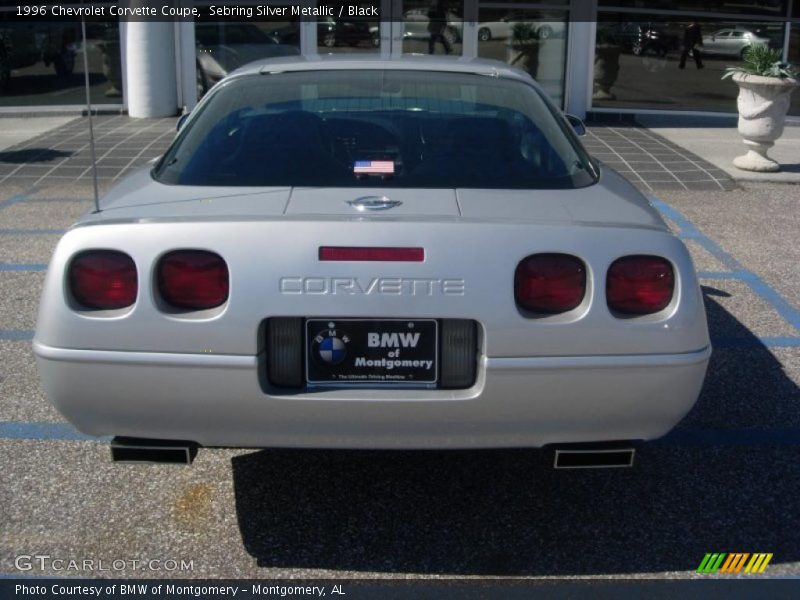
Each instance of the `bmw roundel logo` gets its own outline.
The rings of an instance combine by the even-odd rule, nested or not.
[[[347,343],[350,339],[345,335],[340,335],[334,328],[320,332],[314,339],[313,344],[315,349],[315,353],[322,363],[329,365],[337,365],[343,362],[347,355]]]

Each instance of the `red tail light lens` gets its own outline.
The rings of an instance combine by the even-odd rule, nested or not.
[[[229,277],[227,263],[216,253],[198,250],[183,250],[169,253],[160,260],[157,270],[157,281],[159,292],[164,301],[175,307],[188,310],[202,310],[216,307],[227,301],[229,290]]]
[[[93,250],[80,253],[72,261],[68,269],[69,289],[74,300],[84,308],[96,310],[110,310],[128,307],[135,302],[138,290],[136,266],[131,257],[124,253],[110,250]]]
[[[537,254],[528,257],[518,264],[515,274],[515,299],[518,306],[529,311],[543,313],[560,313],[574,309],[581,303],[585,295],[586,285],[586,269],[582,261],[574,256],[563,254]]]
[[[639,315],[656,313],[667,307],[673,297],[674,283],[674,273],[671,263],[662,257],[637,255],[624,257],[617,260],[609,268],[606,288],[607,302],[610,309],[618,313]]]

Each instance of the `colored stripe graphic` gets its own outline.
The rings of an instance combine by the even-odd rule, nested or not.
[[[733,553],[728,555],[727,559],[720,570],[721,573],[739,573],[750,554],[748,553]]]
[[[773,553],[757,553],[752,556],[750,561],[745,569],[745,573],[750,573],[754,574],[759,573],[763,573],[773,556]]]
[[[697,570],[698,573],[716,573],[726,556],[726,553],[707,553]]]
[[[749,557],[750,559],[743,573],[754,574],[760,574],[764,572],[767,566],[773,557],[773,553],[706,553],[696,571],[698,574],[739,574],[746,563]]]

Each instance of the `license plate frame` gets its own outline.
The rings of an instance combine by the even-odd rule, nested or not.
[[[439,379],[439,323],[435,318],[306,318],[304,324],[305,345],[304,350],[305,381],[308,387],[395,387],[437,388]]]

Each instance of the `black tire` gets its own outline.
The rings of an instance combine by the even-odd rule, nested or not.
[[[488,28],[484,27],[478,30],[478,37],[479,41],[489,41],[493,38],[491,32]]]
[[[546,40],[550,38],[553,34],[552,28],[548,25],[544,25],[538,28],[537,33],[538,38],[542,40]]]
[[[643,54],[644,52],[644,47],[639,41],[633,43],[631,50],[632,52],[635,56],[639,56]]]
[[[746,46],[741,50],[739,54],[739,58],[740,60],[744,60],[746,52],[749,50],[750,46]]]

